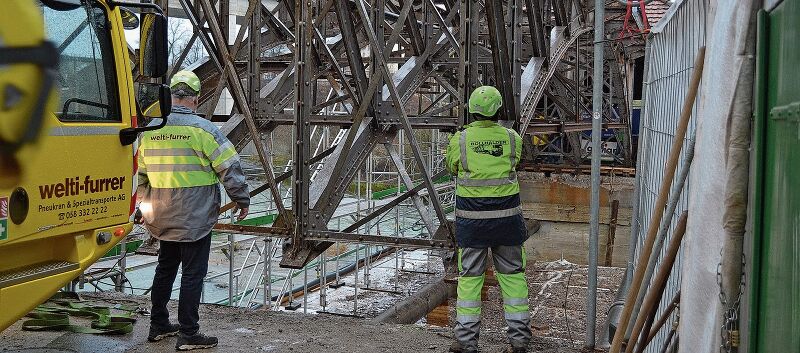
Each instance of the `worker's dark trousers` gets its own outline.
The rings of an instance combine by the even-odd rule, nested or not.
[[[177,274],[179,265],[181,265],[182,272],[179,299],[178,318],[181,334],[192,335],[199,331],[199,315],[198,311],[203,287],[203,280],[207,273],[211,241],[211,234],[195,242],[182,242],[160,241],[160,251],[151,293],[152,306],[151,317],[151,325],[161,327],[169,326],[169,315],[167,304],[171,297],[173,284]]]

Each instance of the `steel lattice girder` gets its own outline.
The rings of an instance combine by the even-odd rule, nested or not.
[[[502,114],[526,134],[563,136],[571,147],[567,150],[551,146],[574,165],[582,163],[578,133],[588,129],[579,112],[591,110],[588,97],[590,51],[581,43],[592,29],[584,17],[590,8],[588,1],[510,0],[506,1],[380,0],[239,1],[248,5],[233,45],[218,45],[226,36],[229,0],[225,0],[177,0],[196,29],[190,41],[201,40],[210,57],[192,67],[203,79],[202,110],[211,116],[223,86],[231,92],[236,107],[222,129],[240,149],[249,141],[255,142],[269,181],[255,191],[270,190],[276,203],[282,203],[276,184],[289,177],[289,173],[274,177],[260,140],[251,138],[282,125],[293,125],[296,139],[292,169],[292,211],[284,211],[276,224],[287,227],[279,232],[265,226],[259,233],[292,238],[285,252],[283,265],[294,267],[305,265],[334,241],[351,241],[360,239],[349,232],[332,232],[326,227],[359,169],[378,144],[386,145],[415,206],[424,208],[414,190],[436,195],[431,178],[435,171],[425,164],[413,134],[414,129],[452,130],[470,121],[464,104],[473,88],[483,84],[498,84],[507,103]],[[607,58],[612,79],[607,82],[609,103],[626,105],[625,71],[616,66],[620,59],[638,55],[641,39],[629,39],[624,46],[615,45],[617,56]],[[340,143],[312,156],[312,131],[315,126],[336,126],[349,129]],[[400,130],[407,136],[422,183],[412,188],[413,180],[391,145]],[[369,240],[395,246],[425,247],[424,241],[382,237]],[[612,110],[606,109],[605,125],[607,129],[628,130],[627,110],[621,112],[622,120],[611,119]],[[452,241],[452,232],[437,197],[430,197],[437,219]],[[432,95],[430,106],[418,114],[409,111],[409,102]],[[611,7],[608,12],[609,31],[614,31],[623,9]],[[621,157],[623,164],[630,164],[629,144]],[[310,168],[321,163],[312,182]],[[274,56],[263,56],[267,49],[279,52]],[[265,69],[275,75],[270,79],[263,79]],[[326,88],[334,92],[326,97],[319,92]],[[223,3],[217,14],[213,6],[217,1]],[[429,216],[420,208],[422,218]],[[433,219],[424,221],[429,228]]]

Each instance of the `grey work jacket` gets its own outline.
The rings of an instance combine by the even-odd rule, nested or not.
[[[238,156],[215,171],[219,182],[209,185],[187,187],[165,188],[151,187],[146,168],[140,166],[138,177],[138,195],[143,203],[149,203],[152,210],[148,212],[141,206],[146,228],[156,238],[163,241],[190,242],[199,240],[209,235],[219,216],[221,198],[220,181],[231,199],[241,208],[249,207],[250,197],[245,177]],[[198,128],[212,135],[216,143],[221,146],[231,145],[227,139],[215,125],[199,116],[184,106],[174,106],[167,120],[167,127],[177,127]],[[139,149],[140,153],[147,148],[148,139],[143,138]],[[198,146],[193,146],[188,141],[186,146],[181,146],[180,150],[184,151],[190,148],[201,150]],[[198,151],[198,157],[209,158]],[[149,125],[156,125],[160,123],[158,119]]]

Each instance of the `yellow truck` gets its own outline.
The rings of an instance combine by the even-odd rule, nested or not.
[[[152,4],[126,3],[108,0],[13,0],[0,6],[0,115],[0,331],[5,329],[67,284],[105,254],[131,231],[136,197],[136,138],[140,132],[160,127],[136,127],[142,111],[169,112],[171,103],[168,86],[156,82],[167,73],[166,20],[161,9]],[[138,29],[140,38],[138,62],[131,64],[124,30]],[[139,9],[142,15],[136,16],[131,9]],[[139,76],[133,77],[132,65]]]

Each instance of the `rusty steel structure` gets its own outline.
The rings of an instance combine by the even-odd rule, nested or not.
[[[252,193],[269,192],[278,216],[272,226],[218,225],[218,230],[284,239],[281,266],[300,269],[336,242],[367,243],[406,248],[453,249],[453,227],[436,181],[447,177],[442,161],[447,134],[470,122],[465,103],[474,88],[485,84],[498,86],[505,102],[500,113],[500,122],[524,135],[524,169],[561,165],[577,170],[588,164],[588,132],[591,128],[593,1],[577,0],[156,0],[172,17],[189,19],[194,29],[186,50],[179,55],[172,72],[179,70],[191,45],[200,40],[208,56],[190,67],[202,78],[200,113],[224,122],[223,130],[239,149],[252,143],[264,174],[264,184]],[[620,34],[627,7],[613,0],[607,4],[604,88],[602,115],[605,140],[617,146],[605,153],[606,167],[633,167],[630,106],[632,60],[644,56],[644,33]],[[396,196],[342,229],[330,229],[329,223],[371,154],[379,152],[385,157],[400,185]],[[362,227],[405,201],[416,207],[425,230],[421,236],[411,237],[364,232]],[[293,149],[291,160],[283,170],[277,169],[269,153],[277,140],[269,136],[279,129]],[[231,112],[216,113],[219,99],[228,95],[234,104]],[[425,153],[420,133],[432,147]],[[241,26],[231,34],[232,21]]]

